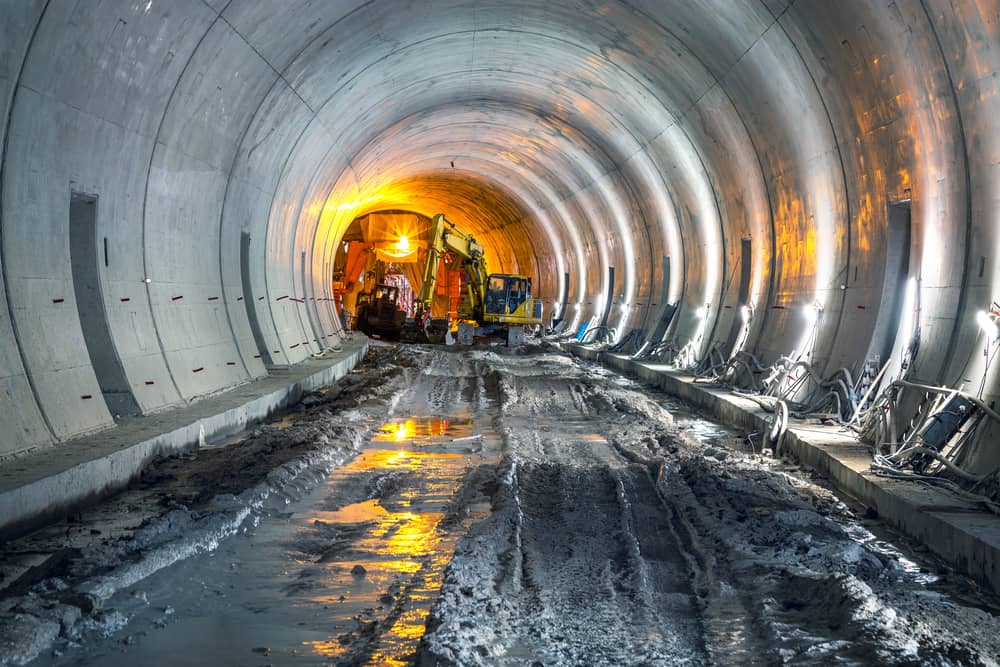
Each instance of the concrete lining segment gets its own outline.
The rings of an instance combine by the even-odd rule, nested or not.
[[[827,477],[841,491],[876,511],[883,520],[921,543],[960,571],[1000,593],[1000,518],[954,496],[946,491],[910,482],[879,477],[870,472],[871,458],[867,446],[841,432],[839,428],[808,425],[792,425],[786,434],[785,446],[800,463]],[[634,360],[626,356],[609,354],[575,344],[566,347],[580,358],[599,362],[613,369],[638,378],[684,400],[726,424],[750,432],[765,432],[769,414],[752,401],[733,395],[728,390],[695,383],[693,377],[676,373],[663,366]]]
[[[197,446],[203,428],[208,442],[238,433],[281,409],[296,404],[303,394],[329,384],[343,377],[361,361],[368,349],[368,338],[343,341],[343,351],[324,359],[308,359],[279,374],[269,376],[179,409],[123,421],[114,429],[64,443],[57,448],[43,448],[0,468],[0,542],[70,514],[83,506],[123,489],[157,456],[185,451]]]

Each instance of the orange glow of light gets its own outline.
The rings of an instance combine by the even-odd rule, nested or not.
[[[315,654],[326,657],[333,658],[341,656],[347,648],[335,639],[322,641],[306,641],[301,644],[304,648],[312,650]]]
[[[436,597],[456,543],[463,531],[442,530],[443,511],[467,462],[466,455],[450,452],[421,451],[406,445],[402,452],[392,443],[397,440],[432,435],[447,428],[448,420],[425,418],[385,423],[375,439],[388,443],[384,449],[369,449],[340,469],[350,477],[366,471],[376,472],[433,470],[444,473],[426,478],[434,481],[418,486],[404,485],[393,492],[394,500],[383,506],[381,498],[373,498],[334,509],[312,511],[299,517],[304,525],[349,526],[362,528],[352,539],[350,548],[322,563],[329,583],[308,593],[309,600],[316,605],[333,606],[349,597],[354,604],[376,606],[376,597],[391,581],[404,580],[413,582],[403,613],[393,621],[386,610],[373,617],[383,625],[376,640],[370,644],[371,655],[367,663],[392,667],[410,664],[409,658],[426,629],[427,614]],[[340,633],[320,639],[302,642],[300,646],[314,657],[336,662],[357,647],[356,636],[342,645]],[[357,563],[363,563],[368,572],[363,586],[348,572]],[[431,503],[415,502],[417,498],[434,499]]]
[[[438,437],[446,435],[453,422],[447,419],[423,419],[419,420],[409,419],[402,422],[391,422],[383,425],[380,429],[381,433],[375,436],[374,441],[390,441],[401,442],[418,437]]]
[[[381,433],[374,437],[374,441],[389,441],[402,442],[412,438],[417,434],[417,423],[412,419],[401,422],[393,422],[387,423],[380,427]]]
[[[409,252],[410,248],[409,240],[406,235],[401,235],[396,245],[397,249],[403,252]]]
[[[397,441],[402,441],[407,439],[415,434],[415,425],[412,420],[407,420],[407,422],[399,423],[394,434],[394,439]]]

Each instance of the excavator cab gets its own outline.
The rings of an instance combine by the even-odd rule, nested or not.
[[[537,324],[540,320],[540,313],[536,313],[537,308],[531,293],[531,279],[526,276],[502,274],[493,274],[488,277],[486,285],[484,304],[484,319],[489,322],[509,324]]]
[[[485,299],[485,315],[508,315],[519,307],[530,294],[530,280],[515,276],[494,274],[489,276]]]

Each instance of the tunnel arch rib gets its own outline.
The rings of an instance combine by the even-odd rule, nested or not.
[[[741,304],[753,312],[738,346],[766,364],[797,352],[826,372],[860,366],[887,296],[879,294],[887,250],[888,203],[906,200],[912,215],[908,275],[921,280],[921,345],[910,370],[916,380],[984,384],[984,397],[995,396],[996,369],[984,361],[975,314],[999,298],[998,204],[1000,28],[991,2],[915,0],[876,6],[868,3],[661,0],[466,2],[459,0],[329,3],[236,0],[226,3],[179,0],[171,3],[5,3],[0,10],[0,91],[3,153],[0,165],[0,396],[0,423],[17,436],[0,444],[0,457],[114,426],[114,414],[92,397],[101,395],[73,295],[68,214],[72,191],[97,197],[96,234],[108,240],[108,261],[98,267],[108,329],[137,403],[145,414],[165,410],[267,375],[265,363],[294,364],[336,342],[342,332],[327,273],[343,231],[357,215],[388,207],[447,213],[483,237],[498,267],[532,271],[546,307],[555,310],[569,275],[566,318],[572,326],[597,319],[608,305],[618,338],[635,328],[650,337],[669,303],[679,306],[664,341],[699,363],[726,346],[740,325]],[[745,304],[734,276],[749,238],[750,271]],[[802,315],[815,305],[823,315],[816,324]],[[607,305],[610,267],[616,268],[612,303]]]

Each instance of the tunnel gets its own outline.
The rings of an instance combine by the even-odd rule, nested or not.
[[[750,451],[707,456],[721,467],[763,451],[823,478],[860,518],[845,534],[879,525],[935,562],[947,596],[980,591],[967,619],[940,621],[936,638],[862,649],[845,634],[823,639],[857,664],[988,664],[997,647],[966,628],[997,626],[1000,536],[999,364],[1000,248],[1000,5],[994,0],[109,0],[13,0],[0,4],[0,531],[5,542],[0,595],[10,601],[43,586],[73,619],[14,602],[0,607],[0,665],[96,658],[79,647],[86,622],[134,637],[103,602],[188,556],[162,556],[155,567],[91,578],[86,598],[53,593],[51,580],[90,547],[37,540],[159,475],[148,472],[240,438],[291,410],[325,409],[329,419],[389,424],[381,436],[495,443],[507,491],[518,498],[517,538],[550,515],[531,515],[529,481],[604,507],[596,489],[611,474],[631,512],[614,531],[652,525],[607,563],[634,562],[653,581],[668,562],[694,570],[662,585],[701,600],[669,610],[652,584],[627,593],[665,618],[703,618],[657,644],[682,646],[691,664],[752,664],[754,656],[810,656],[805,644],[739,640],[723,628],[721,573],[740,559],[692,547],[707,515],[709,475],[672,462],[670,451],[698,448],[698,426],[669,448],[655,434],[635,435],[665,410],[713,424],[716,440],[749,442]],[[396,242],[401,233],[380,220],[414,220],[410,241],[428,246],[425,229],[437,213],[482,245],[491,273],[529,276],[541,323],[527,330],[528,352],[482,344],[463,349],[375,341],[354,330],[340,272],[352,240]],[[678,654],[602,652],[557,623],[542,639],[517,626],[509,599],[487,612],[467,608],[483,585],[453,563],[426,595],[436,602],[421,643],[425,664],[677,664]],[[393,664],[383,620],[364,618],[346,643],[298,642],[337,664]],[[743,619],[807,604],[756,584],[738,594]],[[567,404],[594,415],[583,386],[624,420],[596,436],[562,413]],[[308,438],[359,448],[373,436],[349,421]],[[751,517],[782,516],[787,531],[804,506],[786,494]],[[552,468],[560,430],[572,445],[573,479]],[[271,443],[260,461],[239,454],[218,470],[280,465]],[[618,451],[609,473],[581,452],[588,441]],[[247,533],[231,522],[186,552],[195,560],[225,535]],[[509,596],[540,586],[517,557]],[[440,547],[470,557],[483,544],[461,533]],[[537,548],[572,563],[576,551],[538,534]],[[838,598],[824,609],[856,629],[863,621]],[[599,545],[601,530],[567,520],[573,539]],[[250,643],[234,664],[286,654]],[[504,504],[490,485],[491,517],[461,531],[486,531]],[[537,390],[534,446],[516,428],[532,428],[525,395]],[[397,269],[404,284],[419,292],[418,269]],[[321,458],[333,480],[349,455]],[[433,383],[450,374],[465,388],[453,394]],[[954,639],[950,662],[937,660],[941,637]],[[851,567],[877,559],[863,540]],[[694,491],[684,496],[666,482],[679,474]],[[801,571],[780,590],[811,588]],[[640,517],[638,497],[664,508]],[[220,483],[217,489],[239,500],[246,489]],[[895,609],[882,597],[882,633]],[[508,415],[487,419],[481,398]],[[872,582],[850,569],[855,593]],[[142,553],[167,548],[146,534]],[[755,468],[752,488],[773,488]],[[383,394],[405,375],[398,400]],[[534,639],[504,644],[503,631]],[[470,408],[454,411],[434,391]],[[92,530],[126,539],[103,522]]]

